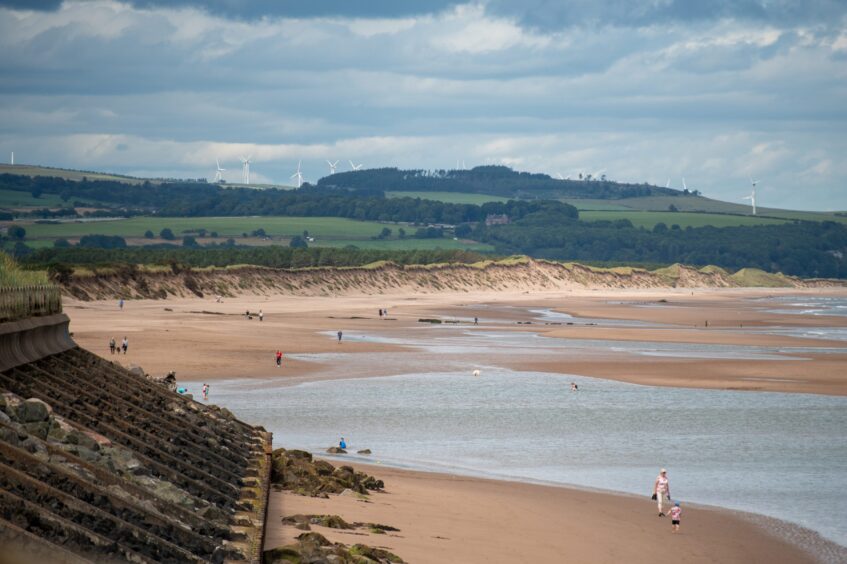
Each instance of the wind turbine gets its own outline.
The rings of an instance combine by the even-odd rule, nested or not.
[[[216,157],[216,161],[217,167],[214,181],[216,182],[220,182],[223,180],[222,176],[222,172],[226,171],[226,169],[225,168],[221,168],[219,161]]]
[[[301,170],[301,165],[302,161],[299,161],[298,164],[297,171],[293,174],[292,174],[290,178],[296,178],[297,180],[297,188],[300,188],[303,182],[303,176]]]
[[[687,188],[686,184],[685,179],[686,178],[682,177],[682,182],[684,190],[688,191],[687,190]]]
[[[353,163],[352,160],[350,160],[348,161],[353,171],[358,171],[362,169],[363,165],[364,164],[358,164],[358,165]]]
[[[752,187],[750,195],[744,197],[741,199],[749,200],[751,201],[752,211],[752,215],[756,215],[756,205],[755,192],[756,186],[759,181],[755,179],[755,181],[750,178],[751,186]]]
[[[12,165],[16,164],[14,162],[14,151],[12,151],[11,154],[10,160],[10,164]]]
[[[666,182],[665,188],[669,188],[670,186],[670,178],[668,178]]]
[[[332,175],[336,173],[336,168],[339,161],[338,160],[333,163],[328,160],[326,160],[327,164],[329,165],[330,171],[330,175]]]
[[[248,155],[247,157],[241,156],[240,159],[242,163],[242,180],[244,184],[250,184],[250,166],[252,155]]]

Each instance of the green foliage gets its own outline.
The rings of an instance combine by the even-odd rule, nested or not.
[[[147,239],[152,239],[155,237],[153,231],[148,229],[148,230],[145,231],[144,236]]]
[[[21,241],[25,239],[26,235],[26,229],[18,225],[11,225],[7,231],[7,235],[12,239]]]
[[[13,258],[6,253],[0,252],[0,287],[19,287],[48,284],[47,273],[43,271],[31,270],[22,270]]]
[[[127,244],[124,238],[119,236],[113,236],[96,234],[82,236],[77,247],[84,248],[114,249],[121,248],[126,248]]]
[[[159,235],[161,239],[167,240],[170,241],[175,240],[175,236],[173,232],[170,228],[162,228]]]
[[[131,247],[124,249],[99,250],[74,248],[68,249],[40,249],[24,259],[24,266],[29,269],[45,268],[49,265],[60,264],[93,268],[126,265],[140,265],[161,266],[171,268],[175,265],[200,268],[217,267],[221,268],[236,265],[252,265],[279,268],[290,268],[296,266],[327,266],[342,267],[361,266],[381,261],[390,261],[402,265],[444,263],[475,263],[492,257],[480,253],[461,250],[369,250],[353,248],[293,248],[274,245],[261,247],[222,247],[194,249],[174,246],[165,248]]]
[[[301,236],[297,235],[290,240],[289,245],[290,248],[299,249],[304,249],[308,247],[307,241]]]
[[[557,180],[545,174],[518,172],[504,166],[481,166],[468,170],[443,170],[435,171],[413,170],[401,170],[394,168],[372,169],[339,173],[320,179],[318,187],[339,187],[354,190],[375,190],[395,193],[399,192],[426,193],[440,192],[481,194],[512,198],[584,198],[609,199],[663,195],[685,198],[685,194],[680,191],[643,184],[629,184],[610,181],[602,177],[596,179],[589,176],[579,180]]]

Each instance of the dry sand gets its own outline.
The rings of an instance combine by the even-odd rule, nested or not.
[[[552,294],[495,293],[342,297],[243,296],[217,303],[212,299],[129,300],[122,312],[115,302],[65,302],[76,342],[108,359],[107,339],[129,337],[129,354],[111,358],[127,365],[136,363],[155,376],[176,369],[178,378],[211,381],[218,378],[283,376],[295,380],[380,375],[380,366],[363,374],[341,371],[337,366],[287,359],[281,371],[273,366],[273,353],[280,348],[285,354],[345,351],[365,354],[389,351],[413,354],[409,349],[387,344],[336,341],[322,332],[410,334],[421,329],[420,317],[482,319],[482,330],[539,331],[550,337],[791,346],[844,346],[834,343],[780,336],[738,333],[739,325],[800,327],[820,325],[845,326],[847,318],[819,318],[772,314],[750,299],[778,293],[820,295],[823,291],[727,290],[660,290],[634,291],[589,290]],[[387,547],[411,562],[654,562],[666,559],[683,562],[807,562],[812,558],[736,513],[686,506],[682,532],[672,536],[668,519],[658,519],[650,499],[553,487],[406,471],[378,467],[366,469],[387,482],[387,493],[375,494],[370,504],[343,495],[326,501],[274,492],[269,516],[266,549],[288,542],[300,531],[280,524],[281,516],[298,513],[340,514],[345,520],[378,522],[401,528],[401,533],[368,537],[319,528],[328,538],[350,544],[361,542]],[[520,362],[520,369],[573,373],[654,385],[847,394],[847,356],[811,353],[806,361],[658,359],[623,353],[608,353],[566,358],[546,357]],[[527,308],[551,308],[583,317],[639,320],[678,326],[657,328],[629,328],[598,326],[517,325],[533,319]],[[265,321],[247,320],[244,311],[264,311]],[[389,307],[390,320],[380,320],[377,310]],[[495,361],[510,367],[507,357]]]

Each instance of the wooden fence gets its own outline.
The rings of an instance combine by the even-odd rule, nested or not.
[[[30,317],[56,314],[62,312],[60,287],[55,286],[43,285],[41,286],[33,286],[9,288],[0,288],[0,322],[16,321]]]

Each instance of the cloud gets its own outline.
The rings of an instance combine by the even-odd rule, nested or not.
[[[621,14],[602,3],[531,3],[474,2],[466,4],[378,3],[363,11],[333,2],[306,14],[300,3],[223,3],[219,5],[136,3],[94,0],[67,2],[43,11],[0,8],[0,155],[15,150],[18,159],[60,166],[141,174],[195,177],[212,175],[215,156],[225,160],[236,180],[238,154],[254,152],[254,170],[267,180],[286,181],[300,158],[310,181],[326,172],[324,158],[361,161],[367,166],[446,168],[463,159],[468,164],[504,163],[527,170],[565,174],[605,169],[610,178],[660,183],[681,177],[708,194],[733,200],[749,173],[761,178],[766,205],[847,207],[845,151],[846,18],[838,12],[825,24],[808,17],[789,23],[790,3],[776,1],[763,13],[757,3],[708,3],[709,10],[691,11],[670,0],[636,4],[617,0]],[[527,13],[549,8],[550,26],[530,25]],[[810,11],[829,14],[827,2],[813,2]]]

